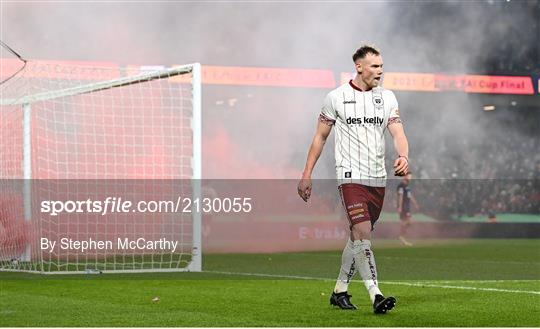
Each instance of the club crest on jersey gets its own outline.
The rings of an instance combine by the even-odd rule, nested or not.
[[[384,105],[383,99],[381,95],[377,94],[373,95],[373,103],[378,109]]]

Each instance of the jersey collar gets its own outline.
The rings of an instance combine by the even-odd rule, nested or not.
[[[361,89],[353,83],[353,82],[352,78],[349,82],[349,85],[354,89],[361,92],[368,92],[372,90],[373,89],[367,90],[363,90]]]

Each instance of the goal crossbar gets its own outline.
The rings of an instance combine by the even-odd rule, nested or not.
[[[0,106],[11,105],[17,105],[28,104],[40,101],[44,101],[62,97],[66,97],[81,94],[105,90],[118,87],[127,86],[136,83],[155,80],[192,72],[195,64],[189,64],[176,67],[125,77],[106,81],[89,83],[85,85],[67,88],[59,90],[51,91],[25,96],[21,98],[9,99],[0,98]]]

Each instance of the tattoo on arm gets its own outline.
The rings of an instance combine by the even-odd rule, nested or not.
[[[389,119],[388,122],[387,126],[391,125],[392,124],[399,123],[403,123],[400,117],[393,117]]]
[[[330,119],[325,116],[322,114],[321,113],[318,120],[323,123],[329,126],[331,126],[335,124],[335,120]]]

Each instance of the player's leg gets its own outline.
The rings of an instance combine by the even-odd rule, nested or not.
[[[382,206],[382,202],[384,198],[384,188],[372,188],[356,184],[344,184],[340,186],[340,191],[351,227],[351,233],[353,237],[353,252],[355,264],[355,268],[359,273],[369,294],[376,313],[384,313],[394,307],[396,300],[392,297],[384,298],[378,286],[377,273],[374,254],[371,248],[371,233],[374,223],[378,219]]]
[[[339,308],[353,310],[357,307],[349,301],[352,296],[348,294],[348,288],[350,281],[354,275],[356,271],[355,267],[355,263],[353,251],[353,242],[349,237],[342,253],[340,272],[339,273],[334,290],[330,299],[330,304],[341,307]]]
[[[368,220],[354,224],[352,228],[352,233],[354,237],[353,248],[354,259],[359,273],[370,296],[372,302],[373,302],[377,294],[382,294],[378,287],[376,265],[374,255],[371,249],[371,222]]]
[[[356,266],[372,301],[374,312],[378,314],[383,314],[394,308],[396,301],[394,297],[384,297],[378,286],[377,271],[374,254],[371,247],[371,233],[372,223],[369,221],[365,221],[354,225],[352,231],[355,238],[353,243],[354,247],[355,260]]]
[[[411,224],[411,214],[408,212],[402,212],[400,215],[400,233],[399,240],[406,246],[412,246],[412,243],[408,242],[406,238],[407,230],[408,228]]]
[[[375,294],[379,293],[376,280],[372,279],[373,273],[376,278],[376,271],[373,258],[371,264],[366,257],[366,248],[371,251],[370,241],[372,228],[371,223],[371,219],[368,207],[368,203],[369,199],[368,194],[363,186],[358,184],[342,184],[340,187],[340,194],[342,198],[348,220],[350,225],[352,242],[352,248],[351,253],[355,264],[355,268],[359,273],[366,287],[370,291],[370,296],[373,302]],[[373,253],[369,252],[370,258]],[[375,272],[371,272],[372,268]]]
[[[334,290],[335,293],[347,292],[349,283],[356,271],[353,250],[353,242],[349,237],[342,253],[340,272],[339,273]]]
[[[348,287],[351,279],[356,271],[353,250],[352,234],[347,241],[342,253],[340,269],[336,283],[330,299],[330,304],[341,308],[342,309],[353,310],[357,309],[355,305],[351,303],[350,299],[352,296],[348,294]],[[341,196],[341,186],[338,190]],[[346,208],[344,203],[342,197],[342,205]]]

